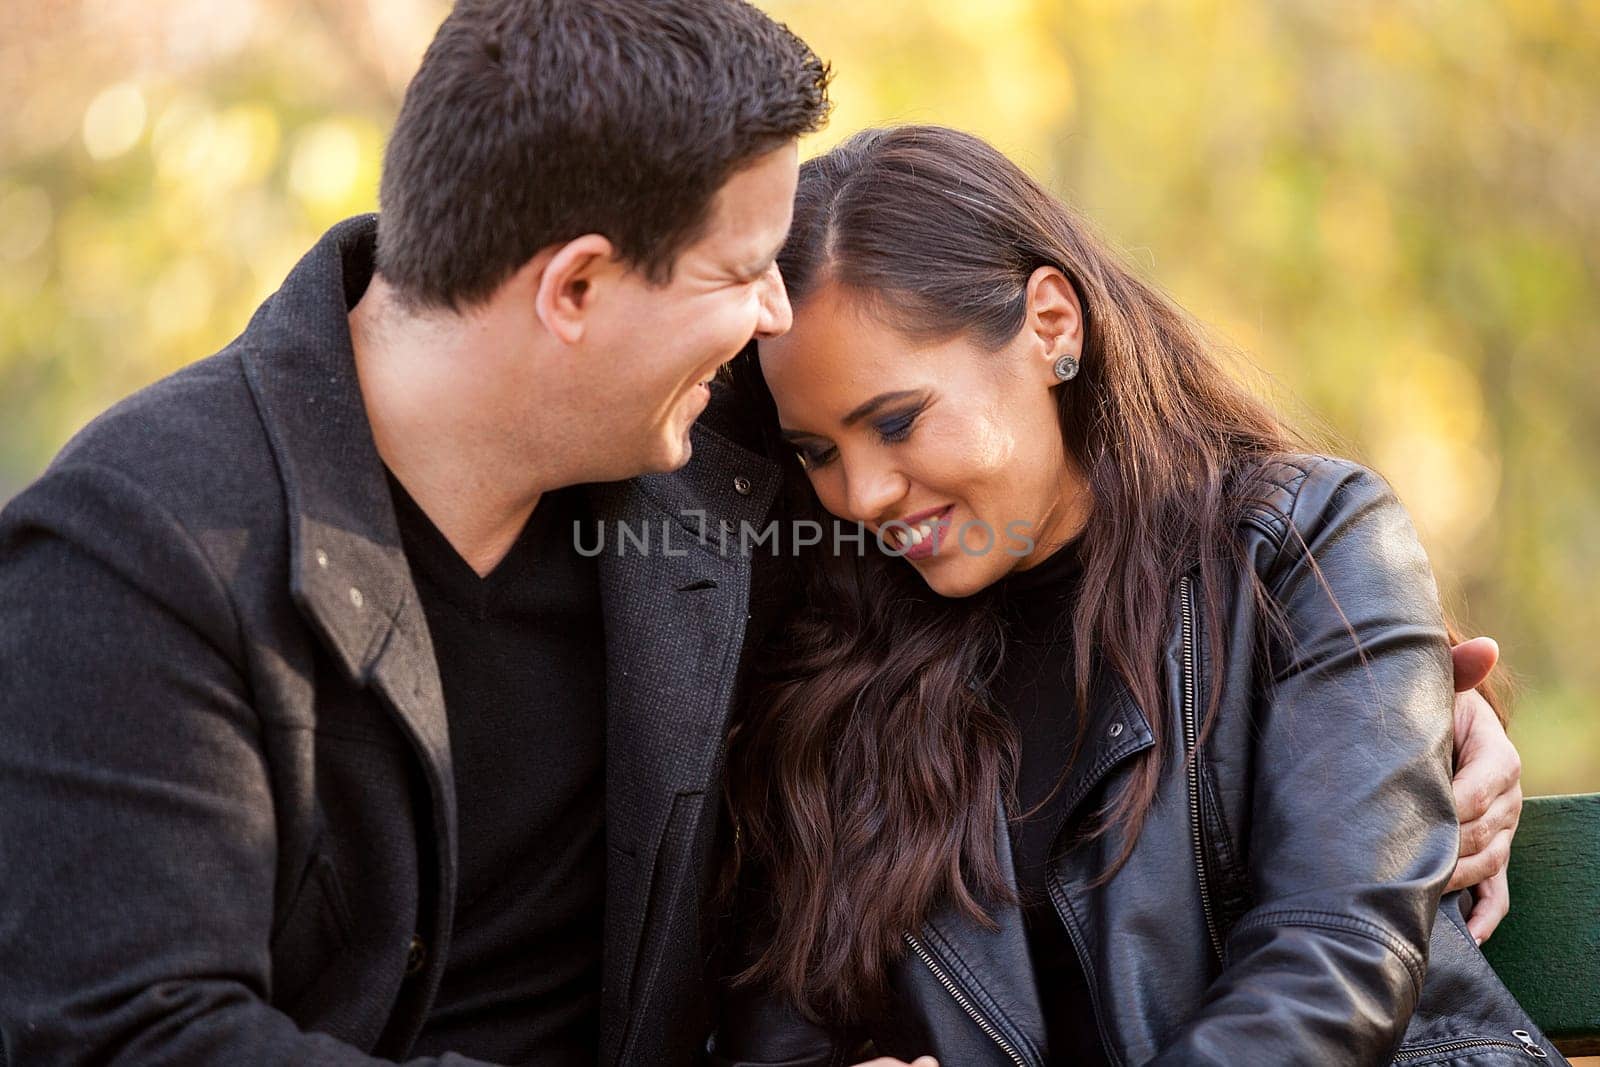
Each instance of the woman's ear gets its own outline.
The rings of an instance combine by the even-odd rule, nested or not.
[[[1026,291],[1027,307],[1025,330],[1038,346],[1039,365],[1050,375],[1051,384],[1058,384],[1053,367],[1061,356],[1071,356],[1081,361],[1083,354],[1083,319],[1080,301],[1073,285],[1059,267],[1041,266],[1029,278]]]
[[[586,234],[557,247],[538,276],[534,307],[537,317],[551,334],[569,346],[581,341],[593,302],[594,281],[614,259],[614,247],[608,239],[598,234]]]

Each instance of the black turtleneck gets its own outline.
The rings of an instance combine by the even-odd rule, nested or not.
[[[1074,948],[1049,896],[1046,879],[1053,845],[1065,817],[1063,793],[1057,788],[1067,768],[1077,721],[1071,614],[1080,587],[1081,561],[1076,542],[1067,544],[1036,565],[1009,575],[996,586],[994,603],[1006,630],[1005,654],[991,690],[995,702],[1010,719],[1019,739],[1021,756],[1017,779],[1017,813],[1010,822],[1019,894],[1053,1062],[1093,1065],[1105,1064],[1086,984]]]

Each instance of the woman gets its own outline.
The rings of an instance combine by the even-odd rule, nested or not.
[[[944,128],[869,130],[803,168],[792,236],[779,261],[797,314],[790,334],[761,344],[760,364],[796,478],[823,510],[869,530],[866,554],[838,553],[826,537],[729,750],[728,807],[737,832],[727,871],[745,944],[714,1047],[721,1063],[842,1064],[860,1052],[953,1064],[1506,1062],[1559,1057],[1490,971],[1464,925],[1459,894],[1440,899],[1458,850],[1449,782],[1450,670],[1445,629],[1427,562],[1402,510],[1382,480],[1353,463],[1308,453],[1276,417],[1229,382],[1195,323],[1111,257],[1070,212],[985,143]]]

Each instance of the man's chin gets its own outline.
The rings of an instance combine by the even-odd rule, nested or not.
[[[692,457],[692,445],[686,437],[674,460],[662,468],[663,472],[670,472],[680,470],[688,465]]]
[[[690,428],[686,427],[678,436],[664,439],[661,447],[652,458],[647,473],[668,473],[681,469],[689,463],[693,450]]]

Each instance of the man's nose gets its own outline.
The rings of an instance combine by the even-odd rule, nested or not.
[[[771,339],[782,335],[790,329],[793,319],[792,310],[778,265],[774,262],[763,279],[759,319],[755,336],[759,339]]]

